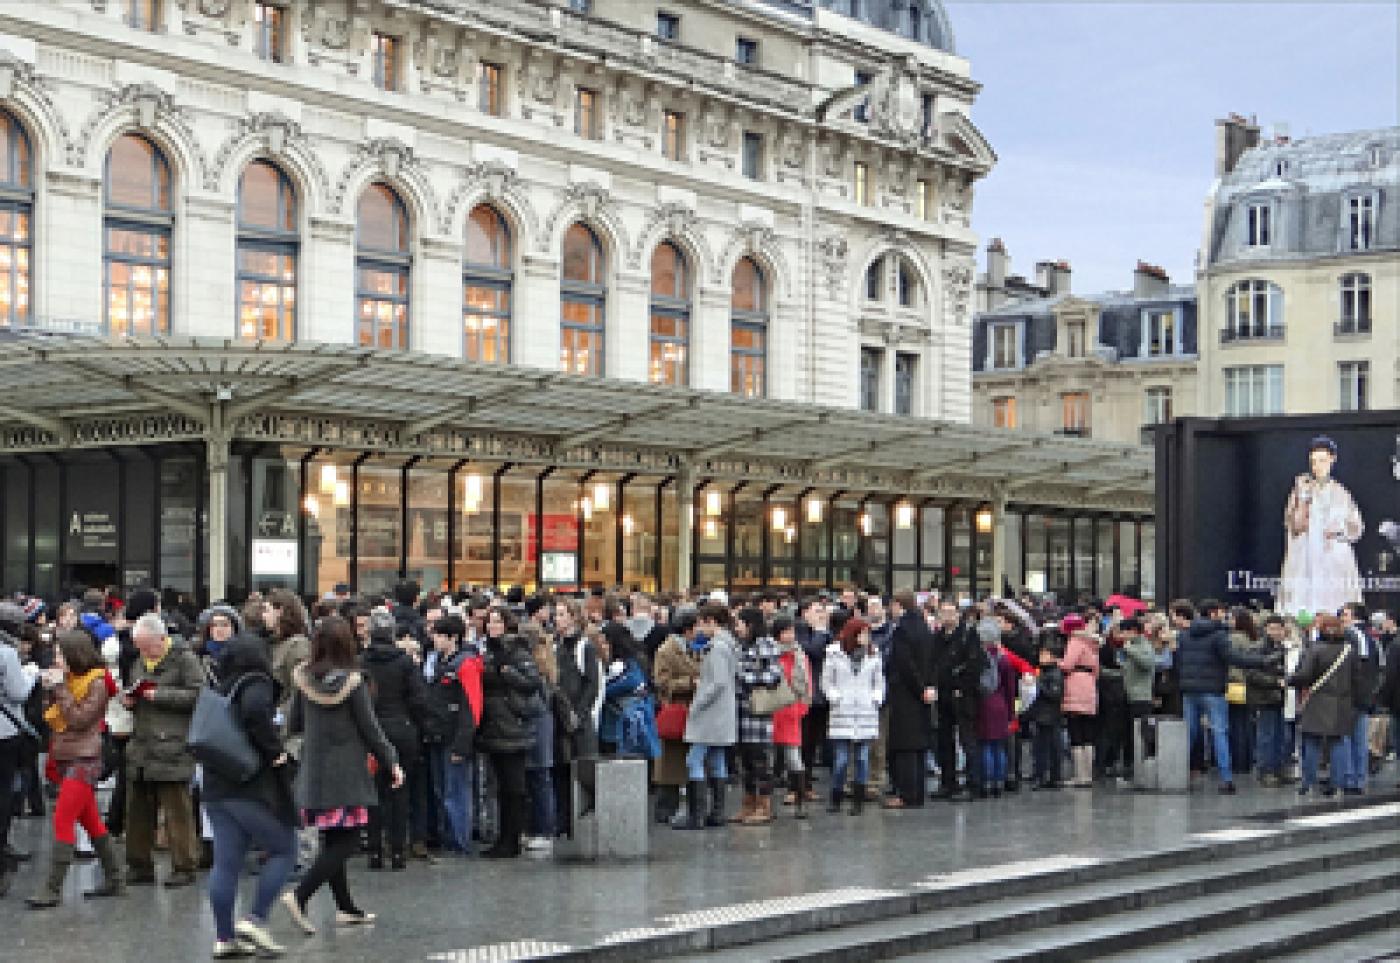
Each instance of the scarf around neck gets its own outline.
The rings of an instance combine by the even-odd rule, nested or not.
[[[105,677],[107,671],[103,668],[95,668],[80,676],[66,675],[64,683],[76,703],[81,703],[86,697],[92,685]],[[59,705],[56,703],[45,709],[44,718],[54,733],[61,733],[67,731],[68,723]]]

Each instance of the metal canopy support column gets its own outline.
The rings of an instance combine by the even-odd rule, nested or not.
[[[351,496],[350,505],[351,515],[349,572],[350,576],[350,588],[352,593],[358,593],[359,565],[360,496],[359,474],[361,465],[371,456],[369,452],[364,452],[351,462]]]
[[[536,478],[535,507],[535,582],[537,590],[543,588],[543,563],[545,482],[556,469],[552,466],[542,470]],[[575,569],[577,588],[583,589],[583,528],[580,511],[580,521],[577,531],[575,558]],[[496,526],[499,533],[499,496],[497,496]],[[496,580],[499,589],[499,575]],[[497,556],[499,558],[499,542]]]
[[[499,587],[500,577],[501,489],[502,476],[511,469],[512,463],[506,462],[494,470],[492,478],[492,513],[491,582],[493,589]],[[536,509],[540,512],[542,503],[542,489],[537,484],[536,495]]]
[[[834,589],[835,555],[834,522],[836,502],[845,492],[839,490],[832,493],[827,500],[827,506],[825,522],[826,556],[826,589]]]
[[[773,485],[763,490],[762,496],[762,516],[760,526],[761,549],[760,554],[760,569],[759,586],[761,590],[765,590],[770,586],[771,580],[772,555],[771,548],[771,496],[780,489],[781,485]]]
[[[616,483],[614,516],[615,520],[615,555],[616,575],[614,584],[623,586],[625,591],[626,582],[625,575],[625,541],[626,535],[624,521],[626,515],[625,508],[625,486],[635,477],[635,473],[629,473],[621,476]]]
[[[991,579],[991,595],[1001,596],[1006,573],[1006,529],[1005,518],[1007,507],[1007,498],[1005,486],[997,485],[990,506],[992,514]],[[976,526],[974,517],[974,539]]]
[[[459,543],[458,520],[457,478],[461,469],[469,463],[467,459],[456,461],[449,469],[447,475],[447,543],[446,588],[449,593],[456,590],[456,550]]]
[[[230,452],[230,437],[222,428],[222,412],[215,407],[216,416],[212,420],[219,429],[208,434],[205,439],[206,453],[205,461],[208,484],[208,550],[209,562],[208,573],[209,601],[225,598],[227,590],[228,471]],[[196,595],[199,588],[196,584]]]
[[[664,479],[656,485],[654,493],[655,502],[654,513],[656,529],[654,540],[654,556],[652,560],[653,572],[657,592],[665,592],[664,569],[664,490],[676,479],[672,476]]]
[[[411,469],[421,460],[421,456],[410,457],[400,468],[400,502],[399,506],[400,526],[398,577],[400,581],[408,579],[408,558],[410,546],[409,503],[409,486]]]
[[[696,492],[693,469],[689,461],[681,461],[676,476],[677,538],[676,590],[683,593],[695,584],[693,566],[695,526],[696,522],[695,501]],[[658,529],[663,528],[658,517]]]
[[[586,546],[587,524],[594,508],[590,497],[587,492],[587,484],[597,472],[592,470],[583,473],[578,477],[575,504],[576,526],[576,580],[580,591],[585,590]],[[537,529],[540,539],[537,545],[537,558],[543,559],[543,509],[540,508],[540,524]],[[591,508],[585,514],[584,506],[586,500]],[[552,467],[546,470],[542,477],[553,471]],[[542,585],[542,577],[536,580]]]
[[[806,522],[806,501],[815,489],[808,487],[799,492],[795,497],[793,517],[791,523],[795,527],[794,550],[792,563],[793,569],[793,597],[799,601],[803,597],[802,584],[804,568],[804,547],[803,532]]]
[[[737,505],[737,494],[747,486],[748,482],[739,482],[732,487],[727,494],[727,510],[724,516],[726,521],[725,538],[724,586],[725,592],[732,595],[735,566],[734,558],[736,537]]]
[[[312,447],[301,457],[299,464],[298,499],[297,508],[297,525],[298,593],[302,595],[308,594],[307,552],[308,498],[310,490],[309,465],[320,452],[319,448]],[[250,590],[252,589],[251,570],[250,565]],[[251,541],[249,547],[251,563]]]

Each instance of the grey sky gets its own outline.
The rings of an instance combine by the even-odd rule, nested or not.
[[[1213,175],[1214,120],[1231,112],[1256,115],[1266,134],[1281,122],[1293,137],[1400,124],[1400,0],[1301,2],[1262,0],[1254,2],[1040,2],[1036,0],[945,0],[960,54],[970,59],[974,77],[984,85],[972,116],[999,156],[998,167],[976,188],[973,224],[984,242],[995,235],[1005,239],[1015,273],[1030,274],[1036,260],[1065,258],[1073,264],[1073,290],[1084,294],[1129,286],[1137,258],[1163,265],[1175,282],[1190,283],[1202,227],[1204,196]]]

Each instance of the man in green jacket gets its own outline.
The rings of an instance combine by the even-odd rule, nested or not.
[[[1130,727],[1135,739],[1148,737],[1148,727],[1141,721],[1152,714],[1153,705],[1152,694],[1153,681],[1158,665],[1157,655],[1152,644],[1143,633],[1143,625],[1139,619],[1132,617],[1120,621],[1119,628],[1124,638],[1121,661],[1129,711]],[[1130,748],[1126,755],[1127,760],[1125,778],[1131,780],[1135,754]]]
[[[128,785],[127,844],[128,884],[135,885],[155,883],[154,851],[157,810],[164,811],[173,871],[164,883],[168,889],[191,885],[195,880],[198,845],[189,785],[194,771],[194,760],[187,746],[188,730],[197,696],[204,681],[198,660],[185,644],[172,642],[159,615],[151,612],[137,620],[131,634],[139,655],[130,672],[132,685],[121,696],[123,704],[133,711],[134,728],[125,754]]]

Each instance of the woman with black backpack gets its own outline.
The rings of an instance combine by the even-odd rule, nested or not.
[[[386,736],[396,749],[400,765],[411,783],[421,760],[420,724],[425,710],[425,688],[423,676],[410,655],[396,644],[397,620],[387,609],[374,609],[369,618],[369,646],[361,653],[361,664],[367,676],[376,716]],[[379,804],[371,809],[368,831],[369,869],[382,870],[384,865],[384,838],[387,834],[392,870],[405,870],[409,814],[407,783],[395,789],[390,785],[390,773],[380,768],[375,775]]]

